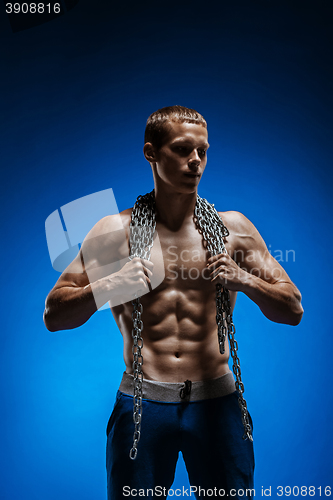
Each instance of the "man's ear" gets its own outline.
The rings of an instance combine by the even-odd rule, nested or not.
[[[156,153],[154,148],[152,144],[148,142],[146,143],[145,144],[143,150],[144,155],[148,162],[152,163],[156,161]]]

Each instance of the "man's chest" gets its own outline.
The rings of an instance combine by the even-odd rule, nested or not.
[[[193,226],[188,226],[179,231],[172,232],[163,228],[156,227],[156,231],[158,238],[158,244],[154,245],[151,252],[151,259],[154,265],[161,266],[161,257],[162,257],[165,276],[163,284],[176,287],[205,288],[211,285],[210,271],[207,268],[207,261],[210,255],[206,247],[206,243],[201,235],[193,223]],[[227,250],[229,251],[227,241],[226,243]]]

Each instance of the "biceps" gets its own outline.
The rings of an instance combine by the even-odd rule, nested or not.
[[[118,271],[121,267],[128,259],[124,259],[124,263],[123,261],[112,262],[108,264],[102,264],[95,258],[91,258],[87,261],[82,254],[82,248],[76,257],[69,265],[61,275],[53,289],[57,289],[67,287],[73,288],[84,287]]]
[[[55,285],[54,290],[65,287],[83,287],[90,283],[86,272],[85,271],[82,256],[80,251],[75,258],[67,267],[60,276]]]
[[[288,275],[282,267],[266,249],[264,252],[256,251],[249,251],[244,260],[243,264],[247,272],[256,276],[260,278],[269,283],[284,282],[290,282]]]

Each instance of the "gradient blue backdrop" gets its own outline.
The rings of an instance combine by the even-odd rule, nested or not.
[[[270,323],[245,296],[239,296],[234,315],[247,402],[254,419],[257,497],[261,495],[261,487],[272,487],[272,498],[276,498],[276,486],[312,486],[332,486],[332,366],[331,291],[332,89],[332,9],[326,1],[170,1],[162,6],[153,1],[112,5],[105,0],[81,0],[73,10],[52,22],[13,34],[3,11],[0,17],[1,39],[1,140],[2,262],[1,387],[1,497],[5,500],[105,500],[105,429],[123,369],[121,337],[109,311],[99,312],[78,330],[49,333],[41,322],[45,297],[59,275],[51,267],[45,239],[44,221],[51,212],[74,199],[112,187],[120,210],[131,207],[137,195],[153,189],[150,167],[142,156],[143,134],[146,117],[160,106],[180,104],[198,109],[208,121],[210,145],[207,169],[198,190],[221,210],[239,210],[254,222],[272,251],[295,250],[295,258],[282,263],[303,294],[304,319],[298,328]],[[174,486],[188,485],[183,463],[179,463]]]

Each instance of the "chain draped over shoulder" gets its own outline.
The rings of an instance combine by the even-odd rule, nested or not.
[[[235,338],[235,329],[231,311],[229,291],[220,284],[216,284],[216,318],[220,353],[225,354],[225,341],[227,334],[230,345],[230,351],[233,361],[233,372],[236,378],[235,384],[239,395],[238,399],[244,431],[243,439],[249,439],[253,441],[246,401],[243,396],[244,388],[241,378],[240,360],[237,355],[238,344]],[[154,191],[138,197],[132,211],[130,230],[130,259],[137,257],[149,260],[156,226],[155,213],[155,196]],[[129,455],[132,460],[136,459],[141,432],[142,406],[142,389],[143,373],[142,369],[143,359],[142,355],[143,341],[142,337],[143,323],[141,318],[143,310],[139,297],[132,301],[133,307],[132,319],[133,323],[132,333],[133,343],[132,351],[133,355],[134,390],[133,401],[133,416],[134,426],[133,445]],[[198,195],[194,211],[194,221],[198,230],[206,244],[206,248],[212,256],[227,252],[224,243],[224,238],[230,234],[213,205]]]

